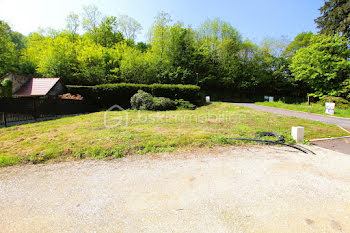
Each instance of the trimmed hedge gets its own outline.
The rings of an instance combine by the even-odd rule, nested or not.
[[[86,99],[93,102],[102,108],[108,108],[116,104],[117,104],[124,108],[131,108],[130,101],[131,97],[140,90],[147,92],[156,97],[164,97],[169,98],[173,100],[178,99],[183,99],[188,101],[195,105],[199,105],[203,104],[204,99],[200,91],[200,87],[193,85],[187,85],[157,84],[153,84],[149,85],[143,84],[139,84],[120,83],[116,84],[106,84],[94,86],[68,86],[68,92],[74,94],[80,94]]]

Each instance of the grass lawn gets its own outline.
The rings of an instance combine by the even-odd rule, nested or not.
[[[286,109],[299,111],[313,113],[321,114],[326,115],[330,115],[325,113],[325,106],[323,105],[317,104],[315,103],[310,106],[306,103],[296,104],[288,104],[281,102],[272,102],[274,103],[266,102],[256,102],[255,104],[273,107],[282,108]],[[346,109],[340,109],[336,107],[335,108],[335,116],[344,117],[350,118],[350,108]]]
[[[345,132],[335,126],[291,117],[283,117],[225,103],[214,103],[210,105],[201,107],[195,110],[182,110],[162,112],[155,112],[145,111],[139,112],[131,110],[122,112],[118,111],[110,112],[100,112],[72,117],[68,117],[54,120],[4,128],[0,128],[0,167],[18,163],[41,163],[49,160],[58,161],[87,158],[98,159],[120,157],[132,154],[144,154],[162,152],[171,152],[177,150],[186,150],[196,148],[211,148],[219,145],[253,143],[228,140],[223,137],[244,137],[253,138],[257,131],[273,131],[285,135],[288,141],[291,142],[290,131],[292,126],[304,126],[306,139],[320,138],[336,136],[346,136]],[[106,129],[104,121],[109,128]]]

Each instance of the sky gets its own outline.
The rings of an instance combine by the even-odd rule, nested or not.
[[[243,37],[257,43],[261,42],[264,38],[271,38],[278,39],[282,37],[286,37],[291,40],[299,33],[307,31],[317,32],[316,26],[314,21],[320,14],[318,9],[324,4],[324,0],[215,0],[207,1],[201,0],[104,0],[0,0],[0,20],[4,20],[9,23],[13,30],[26,35],[31,32],[37,31],[39,27],[44,28],[49,27],[62,30],[65,26],[65,19],[68,14],[72,12],[80,14],[84,5],[95,4],[104,15],[109,16],[115,16],[126,14],[134,18],[142,24],[143,30],[138,36],[137,41],[146,41],[146,34],[158,12],[163,11],[169,13],[174,21],[180,21],[195,28],[208,18],[213,18],[218,17],[225,21],[227,21],[240,32]]]

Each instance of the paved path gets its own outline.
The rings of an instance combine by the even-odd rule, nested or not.
[[[249,147],[229,147],[208,151],[146,156],[137,156],[109,161],[80,161],[41,165],[31,165],[0,168],[0,232],[179,232],[300,232],[350,232],[350,156],[315,147],[311,148],[317,155],[304,154],[288,148],[275,146],[251,146]]]
[[[273,113],[284,115],[286,115],[310,120],[317,121],[329,124],[338,125],[348,130],[350,130],[350,119],[341,118],[323,115],[302,112],[284,109],[272,107],[257,105],[250,103],[233,103],[236,105],[251,108],[259,111],[263,111]]]
[[[346,138],[334,139],[328,140],[312,141],[312,144],[335,151],[343,153],[348,154],[350,155],[350,138],[348,137]]]

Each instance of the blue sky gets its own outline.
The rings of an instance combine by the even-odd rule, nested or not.
[[[305,31],[317,31],[314,19],[319,16],[319,8],[324,4],[324,0],[252,0],[248,1],[226,0],[209,1],[191,0],[143,0],[62,0],[0,0],[0,19],[8,21],[13,29],[24,34],[35,31],[40,27],[52,27],[58,29],[65,27],[65,18],[72,11],[80,14],[83,5],[94,4],[106,15],[112,15],[117,16],[121,14],[126,14],[135,18],[141,23],[144,29],[142,33],[138,36],[138,40],[145,40],[145,34],[151,25],[156,15],[159,11],[164,11],[169,13],[175,21],[180,21],[197,28],[205,19],[217,17],[229,22],[241,33],[243,37],[252,41],[258,43],[263,39],[268,37],[277,39],[286,36],[291,40],[298,34]]]

